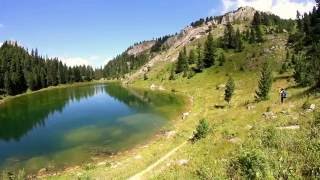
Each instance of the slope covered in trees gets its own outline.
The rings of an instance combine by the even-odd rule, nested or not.
[[[314,7],[312,12],[301,15],[298,10],[297,14],[297,18],[296,22],[297,26],[297,31],[290,36],[288,42],[292,46],[293,50],[292,62],[294,65],[295,74],[294,75],[296,82],[303,86],[313,86],[320,89],[320,0],[316,0],[316,7]]]
[[[94,71],[92,67],[88,66],[81,66],[69,67],[64,64],[56,58],[45,58],[39,55],[37,50],[32,50],[30,54],[27,50],[20,46],[15,42],[10,42],[6,41],[8,42],[4,42],[0,49],[0,90],[1,94],[16,95],[24,92],[28,89],[33,90],[38,90],[50,86],[55,86],[59,84],[63,84],[76,82],[89,81],[94,78]]]

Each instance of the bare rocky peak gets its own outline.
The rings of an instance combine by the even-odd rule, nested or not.
[[[150,49],[155,43],[155,41],[153,40],[149,41],[142,42],[141,44],[136,45],[129,49],[128,48],[127,54],[130,55],[136,55]]]
[[[248,21],[252,21],[254,16],[255,12],[257,12],[254,8],[246,6],[247,7],[241,7],[234,11],[226,13],[225,15],[217,17],[212,21],[208,22],[201,26],[195,27],[188,26],[181,30],[181,32],[177,35],[168,38],[166,42],[164,42],[164,45],[168,47],[172,47],[183,46],[189,42],[195,39],[197,39],[208,33],[209,27],[214,26],[216,27],[220,25],[225,25],[229,22],[232,23],[237,22]],[[155,42],[154,40],[150,41],[146,41],[140,44],[134,46],[127,50],[127,54],[132,55],[136,55],[141,53],[147,50],[151,49]]]
[[[241,7],[239,8],[235,11],[227,13],[223,16],[222,17],[221,24],[225,25],[226,24],[229,22],[232,23],[238,21],[252,21],[255,13],[257,12],[254,8],[246,6],[247,7]]]

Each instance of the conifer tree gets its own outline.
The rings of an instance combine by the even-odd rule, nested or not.
[[[272,86],[272,82],[273,80],[271,67],[269,62],[265,62],[261,70],[260,81],[259,79],[258,89],[256,92],[256,99],[257,101],[261,101],[268,100],[268,98],[269,92]]]
[[[225,55],[226,54],[222,53],[219,58],[219,66],[223,66],[225,62]]]
[[[224,100],[228,103],[230,103],[231,100],[234,93],[235,86],[234,79],[233,81],[232,77],[230,77],[227,82],[225,92]]]
[[[204,54],[204,58],[203,60],[205,69],[206,68],[208,68],[214,65],[215,61],[215,56],[214,58],[215,50],[213,37],[211,33],[210,32],[205,43]]]
[[[227,48],[234,49],[236,46],[236,41],[235,36],[236,36],[232,25],[230,24],[232,23],[228,23],[226,26],[224,33],[223,39],[224,43],[224,47]]]
[[[199,43],[196,50],[197,54],[196,68],[198,72],[203,72],[201,71],[205,68],[204,65],[204,60],[202,47],[200,43]]]
[[[175,69],[173,66],[170,71],[169,81],[170,80],[175,80]]]
[[[255,28],[256,42],[258,42],[259,43],[264,41],[262,31],[260,26],[255,26],[254,30]]]
[[[254,30],[252,28],[250,31],[249,43],[251,44],[256,42],[256,35]]]
[[[179,73],[184,72],[188,70],[188,66],[187,57],[186,49],[184,46],[184,48],[179,54],[177,63],[176,68],[176,73]]]
[[[237,52],[241,52],[242,51],[244,47],[243,46],[242,38],[241,37],[240,31],[238,28],[235,35],[235,49]]]
[[[197,57],[196,50],[192,49],[189,54],[188,62],[189,64],[193,64],[197,61]]]

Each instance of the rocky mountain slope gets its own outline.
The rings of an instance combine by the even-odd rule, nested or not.
[[[155,66],[153,65],[163,62],[174,61],[177,59],[179,52],[181,48],[197,39],[207,36],[210,31],[213,33],[214,37],[222,37],[225,27],[226,23],[240,23],[244,25],[252,22],[255,12],[258,11],[251,7],[241,7],[236,10],[232,12],[229,12],[222,16],[215,17],[210,21],[202,24],[202,25],[195,27],[189,25],[183,29],[177,34],[169,38],[164,42],[164,46],[169,47],[166,51],[154,54],[148,63],[147,63],[134,73],[127,76],[126,77],[125,83],[127,83],[149,71]],[[154,41],[147,41],[132,47],[126,53],[130,55],[137,55],[144,52],[149,51],[155,43]]]

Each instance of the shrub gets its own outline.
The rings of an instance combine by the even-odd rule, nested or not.
[[[302,168],[301,173],[302,171],[302,176],[306,179],[319,179],[320,175],[320,142],[316,140],[311,140],[308,145],[308,147],[305,152],[304,162]]]
[[[207,167],[200,167],[200,168],[196,170],[196,174],[200,180],[203,180],[214,179],[214,177],[216,177],[212,171],[213,170]]]
[[[303,103],[302,108],[302,109],[306,110],[310,108],[311,104],[309,101],[309,99],[308,99]]]
[[[188,73],[187,78],[190,79],[195,75],[195,72],[192,70],[191,69]]]
[[[310,132],[311,130],[310,138],[319,138],[320,140],[320,113],[318,112],[316,113],[315,113],[314,117],[311,122],[311,123]]]
[[[278,141],[277,133],[274,127],[270,127],[266,129],[267,130],[262,131],[261,138],[262,145],[266,147],[272,148],[276,148],[278,147],[278,143],[277,139]]]
[[[264,156],[260,151],[254,150],[250,150],[248,151],[244,151],[240,153],[240,154],[230,161],[229,166],[227,170],[227,174],[230,178],[235,179],[241,179],[241,176],[242,177],[246,179],[262,179],[266,176],[267,172],[267,164]]]
[[[272,110],[270,106],[268,106],[266,110],[266,112],[271,112]]]
[[[209,131],[209,126],[208,122],[204,119],[201,119],[196,129],[196,132],[194,134],[193,141],[199,140],[206,137]]]
[[[147,74],[144,74],[144,80],[148,80],[148,78]]]

